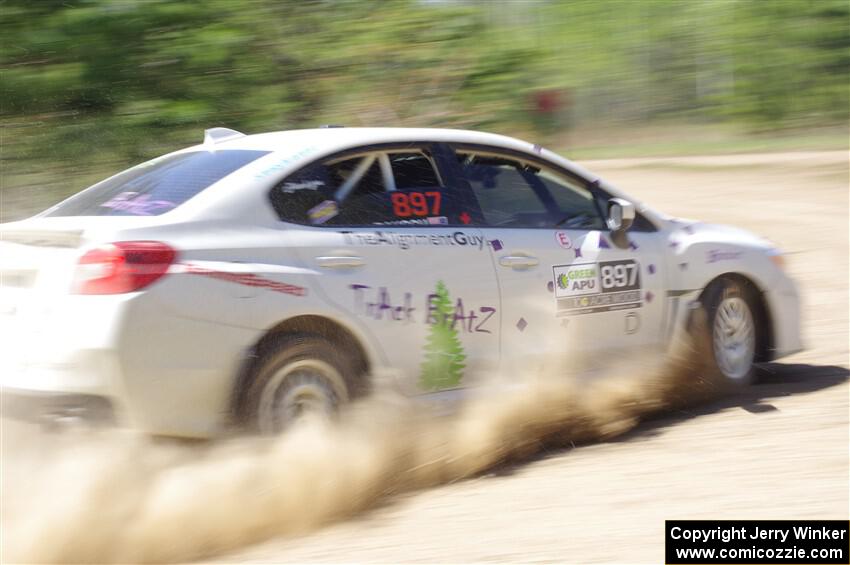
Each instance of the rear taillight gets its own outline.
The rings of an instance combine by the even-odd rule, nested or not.
[[[106,244],[88,251],[78,261],[73,288],[75,294],[117,294],[135,291],[146,287],[164,275],[175,260],[177,255],[176,251],[165,243],[152,241],[133,241]]]

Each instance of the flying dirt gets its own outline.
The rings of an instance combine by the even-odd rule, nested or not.
[[[598,445],[572,451],[571,447],[623,436],[650,413],[680,414],[683,407],[714,393],[709,382],[681,379],[693,370],[695,344],[683,341],[679,365],[662,367],[650,359],[633,359],[607,368],[604,375],[587,380],[570,373],[504,376],[513,384],[474,398],[451,414],[383,392],[351,408],[336,425],[311,420],[278,438],[235,438],[212,444],[155,440],[115,430],[51,434],[3,419],[2,560],[9,562],[111,562],[180,561],[224,555],[228,561],[527,561],[656,561],[662,537],[624,535],[628,548],[606,543],[621,517],[639,529],[641,521],[663,526],[664,517],[841,517],[847,514],[847,398],[831,392],[846,387],[846,369],[832,367],[831,390],[808,389],[813,407],[801,399],[784,404],[792,420],[740,422],[737,414],[713,414],[715,420],[731,421],[724,434],[687,425],[673,445],[661,439]],[[791,253],[791,268],[808,294],[807,327],[811,350],[791,362],[847,364],[846,154],[842,154],[764,162],[764,158],[731,161],[611,162],[603,173],[616,182],[618,173],[649,188],[637,195],[658,202],[689,201],[671,213],[751,226],[755,208],[761,230]],[[788,505],[766,503],[734,481],[731,492],[708,488],[707,477],[730,475],[728,467],[693,466],[698,454],[736,450],[737,473],[764,483]],[[564,455],[542,470],[534,467],[499,480],[457,481],[504,469],[549,452]],[[605,512],[593,513],[579,503],[588,492],[605,499]],[[506,495],[527,511],[520,524],[505,515]],[[705,513],[670,514],[674,495]],[[779,444],[795,446],[772,459],[756,449]],[[537,507],[519,493],[533,493],[530,481],[547,494]],[[406,503],[375,510],[372,522],[352,517],[400,498]],[[801,475],[795,454],[826,471]],[[808,507],[783,476],[809,492]],[[667,467],[658,477],[647,471],[648,460]],[[751,441],[746,432],[755,426],[764,435]],[[449,499],[433,487],[451,483]],[[789,208],[810,221],[786,219]],[[412,537],[411,523],[431,534]],[[582,471],[580,479],[566,471],[570,464]],[[816,216],[824,227],[822,232],[810,229]],[[796,191],[797,182],[808,187],[804,197]],[[268,539],[269,544],[233,552]],[[740,204],[730,211],[728,202],[735,197]],[[647,195],[661,188],[664,199]]]
[[[339,422],[307,421],[278,438],[237,438],[215,444],[185,444],[147,439],[127,432],[87,431],[48,437],[18,437],[4,448],[4,558],[24,562],[162,562],[206,557],[279,535],[294,535],[357,513],[392,495],[460,480],[509,461],[525,458],[547,447],[574,445],[615,436],[633,427],[640,416],[672,402],[671,371],[643,361],[644,373],[636,379],[632,360],[629,378],[618,378],[615,369],[586,383],[564,374],[512,379],[510,390],[490,390],[452,414],[389,393],[378,394],[351,408]]]

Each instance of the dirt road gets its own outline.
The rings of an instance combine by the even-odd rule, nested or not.
[[[787,251],[788,268],[802,285],[807,351],[772,365],[763,383],[736,397],[656,417],[612,441],[541,453],[468,480],[454,480],[492,465],[499,448],[516,438],[511,427],[545,415],[535,396],[524,409],[479,426],[485,418],[463,420],[453,427],[407,417],[404,405],[394,416],[369,412],[361,429],[300,430],[271,441],[242,440],[209,446],[176,444],[123,435],[61,437],[1,422],[2,428],[2,511],[0,561],[120,562],[211,557],[227,562],[663,562],[663,520],[678,518],[848,518],[848,503],[848,172],[846,152],[602,161],[585,164],[634,195],[674,215],[738,225],[768,237]],[[586,410],[599,415],[596,403],[584,402],[572,407],[588,428]],[[313,532],[246,546],[277,532]],[[444,484],[410,493],[411,485]],[[422,474],[420,482],[396,477]],[[564,411],[563,398],[548,401]],[[387,490],[409,494],[388,497]]]
[[[673,215],[738,225],[770,238],[788,253],[788,268],[801,284],[804,297],[804,335],[808,350],[769,367],[774,373],[745,395],[651,421],[614,442],[543,454],[539,459],[494,474],[396,498],[359,518],[295,539],[280,539],[221,557],[226,562],[663,562],[663,519],[738,518],[848,518],[848,504],[848,200],[848,153],[827,152],[665,159],[636,159],[582,163],[632,194]]]

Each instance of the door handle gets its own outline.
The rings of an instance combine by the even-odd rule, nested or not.
[[[315,258],[319,266],[324,268],[335,269],[355,268],[365,265],[365,261],[362,257],[356,256],[320,256]]]
[[[524,255],[510,255],[499,258],[499,263],[501,266],[508,267],[515,269],[521,269],[533,267],[539,265],[539,260],[535,257]]]

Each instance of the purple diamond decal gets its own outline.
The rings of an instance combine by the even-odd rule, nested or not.
[[[647,291],[646,296],[646,300],[647,302],[651,302],[654,297],[654,295],[651,291]]]
[[[517,323],[516,326],[521,332],[525,330],[528,324],[526,320],[525,319],[521,317]]]
[[[503,249],[503,244],[500,239],[490,240],[490,245],[491,245],[494,251],[498,251],[502,249]]]
[[[654,264],[650,264],[649,266],[648,264],[648,271],[650,275],[656,274],[655,273],[656,269]]]
[[[550,280],[547,284],[547,288],[549,292],[554,292],[554,283],[551,281]]]
[[[575,254],[575,258],[579,258],[582,257],[581,249],[577,247],[574,248]]]
[[[636,244],[632,241],[630,241],[629,244],[629,248],[633,250],[637,250],[638,248],[637,244]]]
[[[599,244],[599,248],[602,249],[610,249],[610,245],[604,237],[600,236]]]

